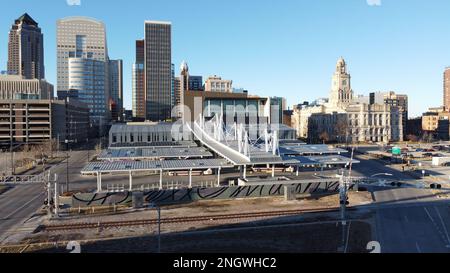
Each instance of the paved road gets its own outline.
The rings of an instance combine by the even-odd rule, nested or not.
[[[376,236],[381,245],[383,253],[450,253],[450,237],[450,212],[448,203],[437,200],[428,190],[424,190],[409,188],[382,190],[374,192],[376,203],[380,205],[376,210]]]
[[[375,204],[368,207],[374,210],[376,215],[375,220],[376,223],[375,240],[380,241],[382,253],[450,253],[450,237],[450,202],[437,199],[430,190],[407,187],[401,188],[380,188],[374,187],[369,189],[373,192]],[[379,173],[392,173],[396,179],[405,180],[412,185],[422,182],[413,179],[409,176],[404,174],[400,171],[390,168],[375,160],[369,160],[364,156],[356,156],[362,163],[354,165],[354,170],[358,173],[368,176]],[[380,178],[392,179],[392,177],[385,177],[381,176]]]
[[[34,184],[32,185],[24,185],[16,186],[0,196],[0,239],[4,238],[4,237],[11,228],[20,228],[20,224],[27,220],[31,216],[43,205],[43,202],[46,197],[44,186],[43,184]],[[78,179],[80,170],[87,163],[87,152],[82,151],[71,152],[70,167],[70,179]],[[65,182],[66,172],[66,164],[65,162],[51,168],[51,173],[58,174],[59,180]]]

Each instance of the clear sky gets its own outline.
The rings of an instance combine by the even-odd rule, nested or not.
[[[321,97],[327,97],[331,86],[331,78],[337,60],[341,55],[346,59],[352,78],[352,86],[356,94],[390,90],[409,95],[411,116],[419,115],[429,107],[442,105],[443,69],[450,64],[450,1],[446,0],[228,0],[81,0],[80,5],[68,5],[67,1],[76,2],[80,0],[3,0],[0,21],[0,70],[6,70],[8,30],[15,19],[26,11],[40,24],[45,36],[45,62],[47,79],[56,85],[56,19],[77,15],[97,18],[106,24],[110,59],[124,59],[124,82],[125,106],[131,109],[131,69],[134,58],[134,41],[143,37],[144,20],[163,20],[172,22],[173,59],[178,75],[180,62],[185,59],[189,65],[191,74],[207,76],[215,74],[234,81],[234,86],[248,89],[250,93],[263,96],[277,95],[287,97],[289,105]]]

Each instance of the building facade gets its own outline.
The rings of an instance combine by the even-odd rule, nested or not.
[[[209,76],[205,83],[205,88],[204,88],[206,92],[218,92],[231,93],[233,92],[232,81],[230,80],[224,80],[220,77],[216,76]]]
[[[152,121],[163,121],[171,118],[172,102],[172,71],[171,48],[171,23],[158,21],[145,21],[145,58],[144,67],[145,73],[146,107],[146,119]]]
[[[111,117],[108,104],[110,91],[109,84],[109,61],[105,27],[103,23],[95,19],[84,17],[68,17],[57,21],[57,87],[58,93],[74,91],[79,95],[78,99],[89,106],[91,113],[91,120],[95,127],[99,127],[99,135],[106,133],[106,127]]]
[[[75,100],[71,101],[51,100],[0,100],[0,144],[7,145],[11,143],[16,144],[39,144],[53,139],[58,140],[62,143],[67,139],[74,143],[81,143],[87,140],[90,127],[89,116],[89,110],[87,106]]]
[[[330,103],[332,107],[344,108],[350,104],[353,100],[353,91],[351,87],[351,77],[347,70],[347,66],[345,60],[341,57],[338,61],[336,65],[336,69],[334,73],[332,79],[332,86],[330,96]]]
[[[444,72],[443,83],[443,103],[444,107],[448,110],[450,110],[450,67],[447,67]]]
[[[34,79],[26,79],[21,76],[11,75],[0,75],[0,100],[12,100],[19,99],[17,100],[39,99],[48,100],[53,98],[54,94],[54,90],[53,85],[49,83],[44,80]]]
[[[88,105],[93,123],[100,128],[103,128],[109,122],[110,114],[108,102],[109,100],[109,94],[105,92],[105,82],[107,78],[107,70],[104,62],[92,59],[80,58],[69,58],[68,75],[69,90],[77,93],[76,98]]]
[[[450,121],[450,112],[444,107],[438,107],[434,108],[430,108],[428,112],[424,113],[422,116],[422,126],[423,136],[426,136],[428,138],[427,140],[435,139],[448,141],[450,137],[450,132],[448,129]]]
[[[136,40],[136,52],[135,63],[133,64],[132,79],[132,104],[133,118],[138,119],[145,120],[146,116],[146,104],[145,81],[145,70],[144,65],[145,59],[144,55],[145,50],[144,49],[145,44],[144,40]]]
[[[111,117],[113,121],[119,121],[123,120],[123,60],[109,60],[109,71],[110,93],[110,103]]]
[[[393,141],[402,141],[404,137],[404,130],[406,122],[403,119],[407,113],[408,107],[407,96],[403,95],[397,95],[393,92],[385,93],[374,93],[369,96],[360,96],[354,97],[354,93],[351,87],[351,76],[347,71],[347,67],[344,59],[340,58],[336,65],[336,70],[333,75],[332,80],[332,88],[329,100],[322,100],[311,104],[303,105],[295,108],[291,119],[294,127],[297,131],[299,138],[307,138],[312,142],[326,141],[349,142],[353,143],[364,142],[376,142],[387,143]]]
[[[71,143],[84,143],[95,137],[95,132],[92,131],[89,114],[89,109],[87,105],[77,100],[68,98],[65,100],[58,100],[52,101],[51,115],[52,125],[52,138],[56,140],[60,143],[64,143],[66,139]]]
[[[8,55],[7,69],[9,74],[22,76],[27,79],[45,79],[44,58],[44,42],[43,35],[39,27],[37,22],[32,19],[26,12],[21,18],[16,19],[9,32]]]
[[[282,97],[271,97],[270,100],[270,123],[274,125],[277,124],[283,124],[283,114],[286,109],[287,111],[287,106],[286,99]]]
[[[26,143],[35,144],[45,142],[51,140],[52,136],[51,107],[51,100],[0,100],[0,142],[4,145],[10,143],[17,144]]]

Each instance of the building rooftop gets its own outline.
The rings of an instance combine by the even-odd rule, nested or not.
[[[90,174],[112,172],[144,171],[166,171],[189,170],[202,170],[224,168],[231,168],[234,166],[230,164],[224,159],[198,159],[196,160],[176,160],[154,161],[141,161],[119,162],[93,162],[88,164],[81,172],[83,175]]]
[[[348,151],[343,149],[337,148],[332,147],[327,145],[299,145],[295,146],[291,145],[280,145],[280,154],[283,155],[317,155],[336,154],[347,153]]]
[[[25,23],[29,25],[38,26],[38,23],[27,13],[24,14],[20,17],[17,19],[16,18],[16,23],[20,22]]]
[[[125,160],[129,159],[133,160],[140,159],[163,158],[195,158],[212,157],[212,153],[206,149],[201,147],[187,147],[189,148],[181,147],[155,147],[151,148],[140,148],[118,149],[109,149],[104,151],[99,155],[98,160]]]

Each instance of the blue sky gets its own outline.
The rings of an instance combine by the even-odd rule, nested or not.
[[[442,80],[444,67],[450,66],[450,0],[381,0],[380,6],[371,6],[364,0],[229,0],[225,1],[211,0],[127,0],[81,0],[81,6],[69,6],[65,0],[16,0],[7,5],[3,4],[0,19],[0,70],[6,70],[8,31],[14,19],[27,12],[41,25],[45,36],[45,59],[47,79],[56,85],[56,20],[68,16],[80,15],[94,17],[106,23],[110,59],[124,59],[124,81],[125,107],[131,108],[131,67],[134,60],[134,40],[142,38],[144,20],[167,20],[173,23],[173,62],[177,69],[182,60],[188,61],[191,74],[207,76],[215,74],[234,81],[234,86],[246,88],[253,94],[264,96],[276,95],[287,97],[289,105],[328,96],[331,85],[331,77],[337,60],[341,55],[346,59],[352,78],[352,86],[356,94],[366,94],[373,91],[394,91],[408,94],[410,98],[410,111],[412,116],[419,115],[429,107],[442,105]]]

